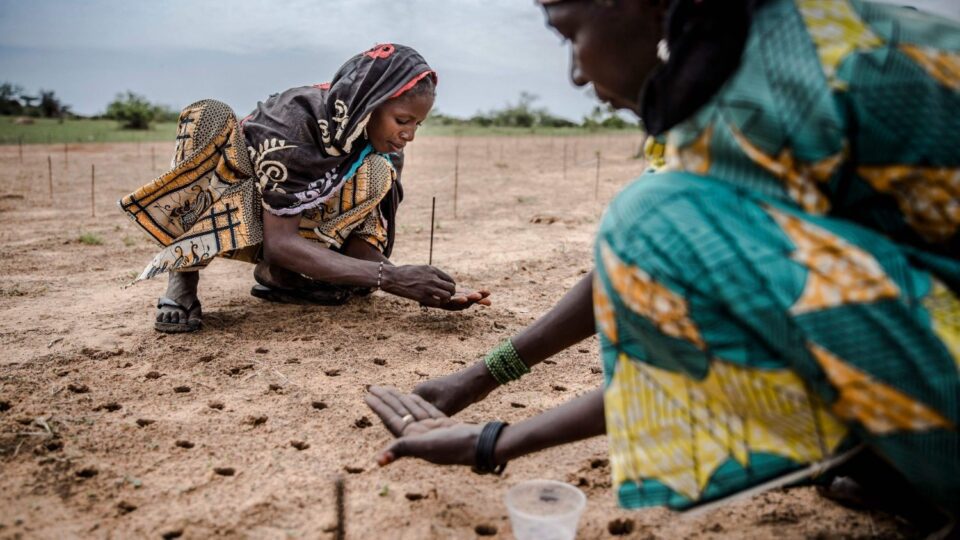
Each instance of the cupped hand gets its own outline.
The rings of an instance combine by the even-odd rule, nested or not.
[[[435,307],[450,311],[458,311],[466,309],[474,305],[478,305],[491,306],[491,301],[489,298],[490,292],[486,290],[474,290],[463,288],[457,288],[456,292],[447,303]]]
[[[482,429],[481,425],[459,423],[448,417],[431,404],[416,394],[404,394],[391,387],[371,386],[365,400],[368,405],[378,416],[391,433],[398,438],[378,454],[377,461],[382,467],[402,457],[415,457],[437,464],[450,464],[471,465],[475,463],[476,444]]]

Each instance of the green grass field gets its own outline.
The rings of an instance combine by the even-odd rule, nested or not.
[[[101,142],[126,142],[173,141],[176,131],[176,123],[155,123],[150,130],[123,130],[116,121],[83,119],[77,120],[66,120],[62,123],[55,119],[36,118],[33,124],[19,125],[14,123],[15,117],[0,116],[0,144],[45,144]],[[641,132],[636,129],[591,131],[583,128],[518,128],[432,125],[428,123],[423,126],[417,135],[432,136],[586,136],[592,135],[623,136],[638,136]]]
[[[0,144],[17,144],[21,139],[24,144],[45,144],[103,142],[173,141],[176,131],[176,122],[154,124],[150,130],[127,130],[121,129],[118,122],[111,120],[66,120],[62,123],[55,119],[35,118],[33,124],[19,125],[14,123],[15,117],[0,117]]]

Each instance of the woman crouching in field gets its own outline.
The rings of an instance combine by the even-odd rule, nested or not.
[[[389,261],[396,230],[396,213],[403,194],[400,179],[405,145],[413,141],[418,128],[434,104],[436,74],[415,50],[401,45],[381,44],[348,60],[328,83],[290,89],[259,104],[255,112],[239,123],[231,109],[219,101],[203,100],[185,108],[180,116],[173,169],[120,201],[121,208],[164,247],[137,280],[169,272],[168,292],[158,301],[155,328],[163,332],[190,332],[201,327],[201,306],[197,295],[199,273],[215,256],[256,263],[252,295],[272,301],[334,305],[378,289],[416,301],[425,306],[459,311],[477,303],[489,305],[488,292],[458,289],[453,279],[440,269],[425,265],[394,266]]]
[[[623,508],[665,505],[682,510],[813,476],[848,459],[844,482],[838,475],[826,493],[854,503],[893,505],[927,528],[960,517],[960,239],[960,71],[943,68],[959,65],[960,25],[893,5],[847,0],[542,0],[549,24],[572,43],[574,83],[592,83],[600,98],[637,113],[650,133],[667,141],[666,166],[626,186],[605,212],[595,242],[595,270],[538,322],[490,352],[482,363],[420,386],[411,395],[373,386],[367,400],[397,439],[377,456],[383,466],[406,456],[497,472],[513,458],[606,432],[615,494]],[[515,425],[462,423],[448,417],[502,385],[523,376],[532,365],[596,333],[600,339],[603,387]]]

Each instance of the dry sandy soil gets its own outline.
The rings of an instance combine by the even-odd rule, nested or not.
[[[590,500],[578,531],[581,538],[611,538],[610,522],[627,519],[626,538],[823,538],[910,537],[916,531],[889,515],[849,511],[822,499],[809,487],[769,492],[692,519],[659,508],[631,513],[617,508],[611,491],[606,440],[598,438],[514,461],[501,478],[475,476],[463,468],[441,468],[406,459],[381,470],[372,458],[390,437],[362,402],[365,384],[389,384],[408,390],[421,381],[459,369],[543,313],[591,267],[591,241],[604,204],[644,166],[629,157],[639,142],[636,137],[569,139],[570,168],[563,177],[563,139],[533,138],[462,139],[457,217],[452,216],[454,138],[419,139],[409,154],[395,259],[400,263],[427,262],[431,196],[439,200],[434,262],[465,285],[491,288],[494,305],[461,313],[423,312],[415,304],[379,293],[337,308],[269,304],[249,296],[252,266],[217,260],[201,277],[206,329],[193,335],[163,335],[152,330],[153,305],[166,284],[163,278],[124,288],[157,250],[116,208],[115,201],[155,175],[173,146],[156,144],[157,170],[152,170],[148,145],[72,145],[66,168],[62,146],[28,146],[20,165],[16,147],[0,148],[0,532],[2,538],[257,537],[333,538],[333,477],[346,478],[348,538],[475,538],[482,532],[512,539],[503,497],[507,487],[525,479],[552,478],[579,484]],[[596,342],[591,339],[534,369],[532,374],[461,413],[462,419],[520,421],[601,384]],[[604,155],[596,199],[594,149],[603,145]],[[96,218],[91,216],[90,164],[96,164]],[[47,155],[52,153],[54,200],[48,194]],[[79,242],[82,233],[95,233],[102,245]]]

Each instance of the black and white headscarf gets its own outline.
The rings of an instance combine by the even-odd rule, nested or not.
[[[290,216],[318,206],[338,193],[343,184],[372,150],[365,134],[365,128],[373,111],[387,100],[400,96],[425,77],[436,79],[436,74],[414,49],[399,44],[381,44],[348,60],[337,72],[330,83],[294,88],[273,96],[258,105],[255,111],[242,122],[249,155],[259,182],[264,208],[275,215]],[[391,159],[398,174],[394,187],[381,204],[382,212],[390,224],[402,193],[399,183],[399,174],[402,160]]]

